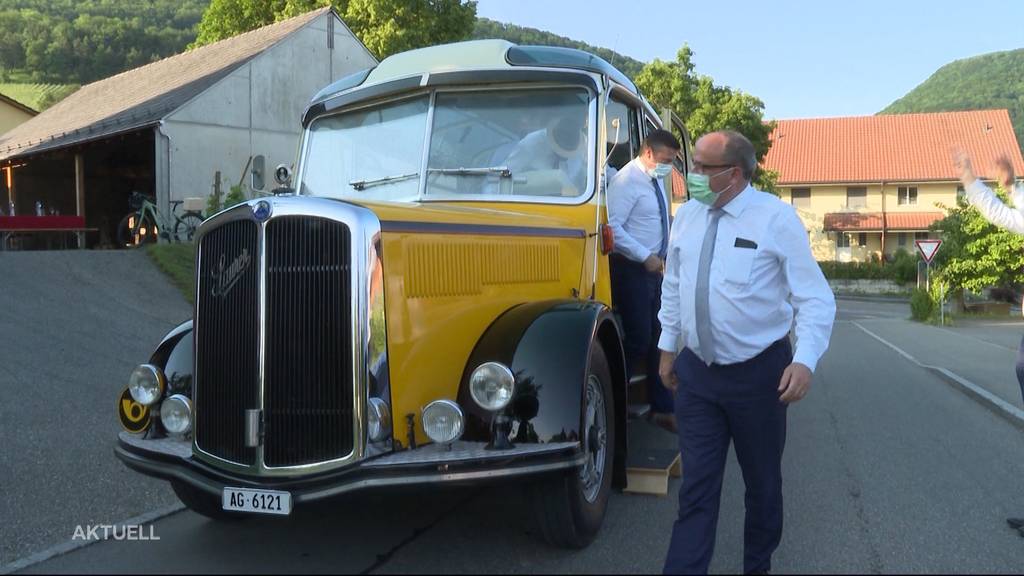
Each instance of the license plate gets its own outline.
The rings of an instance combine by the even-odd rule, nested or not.
[[[266,514],[289,515],[292,509],[291,496],[289,492],[235,488],[225,487],[223,491],[222,506],[224,510]]]

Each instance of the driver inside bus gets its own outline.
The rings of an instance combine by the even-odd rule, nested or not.
[[[553,117],[544,128],[531,132],[521,139],[508,156],[506,163],[515,179],[532,171],[560,172],[564,177],[562,194],[566,196],[565,185],[575,189],[576,193],[586,187],[587,148],[586,113],[580,110],[567,110]]]

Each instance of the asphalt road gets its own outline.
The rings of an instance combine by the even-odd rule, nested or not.
[[[862,331],[852,322],[907,317],[906,304],[843,301],[830,350],[819,366],[811,395],[791,409],[785,461],[786,531],[774,564],[774,572],[824,573],[955,572],[1019,572],[1024,563],[1024,539],[1005,526],[1004,517],[1024,514],[1024,433]],[[291,518],[256,518],[233,524],[213,523],[185,510],[151,524],[158,541],[97,543],[29,567],[25,572],[231,572],[492,573],[496,572],[641,573],[660,571],[676,506],[675,498],[614,494],[601,535],[587,550],[570,552],[546,547],[532,536],[518,485],[482,489],[411,493],[369,492],[296,512]],[[2,527],[4,550],[26,525],[45,528],[52,544],[71,537],[76,523],[123,519],[164,505],[167,491],[119,468],[109,451],[115,425],[94,432],[111,435],[88,438],[67,437],[68,427],[54,431],[26,415],[21,422],[23,434],[10,434],[5,411],[3,434],[17,437],[22,449],[33,447],[32,435],[50,438],[44,452],[19,456],[18,466],[36,466],[31,473],[19,473],[7,489],[7,460],[3,461],[4,498],[23,503]],[[733,458],[729,458],[713,572],[735,572],[742,569],[743,484]],[[62,442],[103,460],[94,464],[108,477],[91,479],[74,473],[82,463]],[[673,436],[637,422],[631,430],[651,446],[673,447]],[[72,515],[60,506],[33,507],[34,499],[77,499],[90,507]],[[34,476],[52,455],[74,462],[53,469],[43,490]],[[35,538],[31,546],[20,545],[18,558],[47,544]],[[151,488],[152,506],[142,506]],[[123,492],[135,494],[127,506]],[[120,383],[95,387],[116,390]]]
[[[166,332],[191,315],[191,308],[142,252],[84,250],[59,252],[0,252],[0,566],[72,538],[76,525],[114,522],[177,502],[166,483],[138,477],[113,460],[112,451],[118,427],[114,405],[133,368],[145,360]]]

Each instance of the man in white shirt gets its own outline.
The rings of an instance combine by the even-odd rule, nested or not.
[[[1009,231],[1024,235],[1024,183],[1016,182],[1013,165],[1007,156],[1002,156],[996,160],[997,183],[1010,195],[1013,206],[1008,206],[987,186],[975,176],[970,157],[962,150],[955,150],[954,155],[954,162],[961,175],[961,179],[967,200],[990,222]],[[1024,339],[1022,339],[1018,352],[1016,363],[1016,375],[1024,398]],[[1007,518],[1007,523],[1024,537],[1024,518]]]
[[[706,573],[714,550],[721,487],[729,445],[732,441],[746,484],[744,547],[744,571],[751,574],[771,571],[771,557],[781,540],[783,515],[781,463],[785,441],[787,405],[799,401],[808,392],[814,369],[828,345],[835,315],[835,299],[810,249],[807,232],[791,206],[749,185],[757,162],[752,144],[736,132],[713,132],[699,139],[695,147],[693,171],[686,177],[690,199],[676,213],[669,244],[661,310],[660,371],[663,382],[676,392],[676,412],[684,476],[680,492],[679,511],[665,565],[665,573]],[[795,354],[788,338],[792,327],[796,337]]]
[[[564,174],[567,182],[578,191],[584,190],[587,183],[586,110],[565,110],[560,112],[549,122],[547,127],[527,134],[518,142],[505,161],[514,178],[526,172],[542,170],[557,170]]]
[[[642,371],[646,372],[647,395],[651,408],[650,419],[663,427],[675,432],[674,401],[670,391],[663,386],[658,375],[659,354],[656,345],[660,332],[657,316],[661,301],[662,272],[668,243],[669,217],[666,197],[658,181],[672,171],[671,162],[680,149],[680,143],[669,131],[655,129],[644,141],[639,155],[615,174],[609,185],[607,205],[609,225],[614,235],[614,250],[610,257],[610,272],[613,304],[622,317],[627,365],[630,374]]]

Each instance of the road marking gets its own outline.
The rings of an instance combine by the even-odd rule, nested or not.
[[[4,565],[0,566],[0,575],[7,575],[46,561],[105,540],[97,539],[76,540],[72,539],[39,552]],[[181,503],[156,510],[113,524],[118,527],[148,524],[185,509]]]
[[[857,322],[852,322],[855,326],[918,366],[939,373],[957,384],[966,392],[985,402],[989,403],[989,407],[1015,424],[1020,427],[1024,427],[1024,411],[1011,404],[982,387],[960,376],[945,368],[922,363],[907,353],[878,335],[874,333]]]

